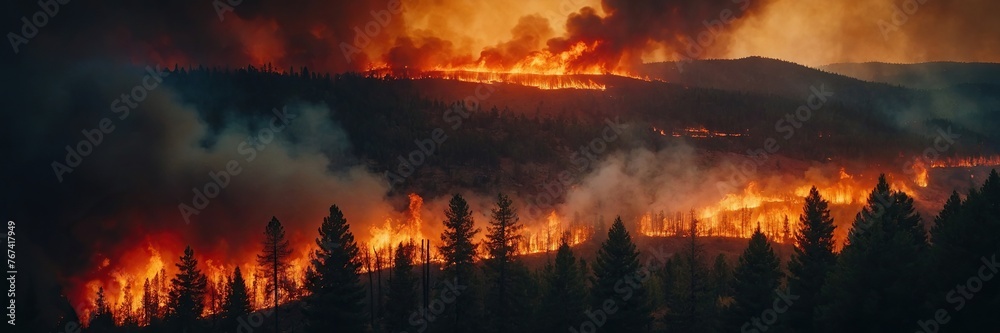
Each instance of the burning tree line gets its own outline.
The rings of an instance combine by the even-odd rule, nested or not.
[[[696,219],[701,222],[710,221],[713,225],[709,227],[699,225],[698,233],[708,237],[732,237],[747,238],[759,229],[773,241],[779,243],[790,243],[794,241],[789,218],[780,211],[775,214],[760,213],[756,224],[752,222],[755,211],[750,208],[740,208],[734,211],[724,211],[716,213],[711,216],[703,214],[700,218],[693,209],[686,215],[681,212],[674,212],[674,214],[668,214],[661,210],[657,213],[647,213],[640,217],[637,227],[641,234],[652,237],[663,237],[684,236],[690,234],[689,221]]]
[[[367,292],[362,281],[364,258],[340,209],[334,205],[320,227],[301,299],[300,313],[280,322],[275,301],[270,309],[261,309],[278,331],[326,332],[331,331],[532,332],[645,332],[652,331],[691,332],[938,331],[976,331],[999,324],[995,311],[1000,301],[1000,284],[988,281],[1000,271],[995,257],[1000,251],[1000,175],[994,170],[980,187],[972,189],[964,198],[954,191],[928,231],[907,193],[891,188],[884,176],[870,193],[865,206],[856,216],[843,249],[835,253],[834,224],[825,198],[814,188],[809,192],[794,232],[794,251],[785,268],[772,247],[772,241],[758,227],[733,267],[723,254],[710,263],[704,252],[696,218],[690,219],[684,247],[669,257],[640,252],[620,217],[614,221],[591,264],[576,256],[565,236],[555,256],[541,271],[531,273],[518,254],[522,225],[510,199],[499,194],[481,248],[474,240],[478,233],[470,207],[461,195],[453,196],[446,211],[445,231],[441,235],[439,271],[432,271],[429,246],[418,249],[412,241],[396,246],[389,267],[388,293],[375,296],[370,279]],[[189,247],[176,265],[180,271],[171,280],[165,308],[143,308],[137,320],[124,322],[135,330],[153,332],[238,331],[254,314],[247,286],[238,267],[227,280],[222,309],[206,320],[206,281]],[[273,272],[281,269],[284,243],[280,222],[273,218],[266,228],[265,248],[257,263]],[[127,330],[114,317],[101,289],[87,331],[96,332]],[[142,304],[147,304],[151,288],[145,283]],[[416,264],[424,263],[420,276],[415,272]]]

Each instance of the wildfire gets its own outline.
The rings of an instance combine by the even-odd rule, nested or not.
[[[94,309],[98,288],[102,288],[120,326],[130,321],[144,326],[143,301],[146,281],[150,281],[149,292],[156,297],[154,301],[161,317],[167,306],[170,282],[178,270],[172,263],[179,255],[177,251],[181,246],[171,240],[151,239],[142,246],[117,258],[104,258],[97,268],[99,272],[114,269],[85,282],[78,308],[82,319],[87,320]],[[227,285],[236,266],[240,267],[247,284],[252,307],[258,309],[270,307],[273,301],[272,281],[269,273],[258,270],[255,253],[248,253],[240,257],[222,260],[196,252],[199,267],[207,278],[204,315],[215,314],[222,310]],[[399,218],[387,217],[382,223],[369,227],[367,239],[363,232],[357,233],[361,250],[362,272],[371,272],[390,266],[392,251],[398,244],[429,238],[424,234],[422,213],[424,201],[418,194],[409,194],[408,208]],[[566,222],[553,211],[541,221],[528,221],[522,232],[521,255],[557,250],[562,236],[567,237],[571,246],[587,241],[593,230],[587,225]],[[303,296],[306,273],[315,246],[311,241],[292,242],[292,255],[288,258],[286,273],[280,278],[278,303],[283,304]]]
[[[535,87],[545,90],[566,89],[606,90],[606,85],[596,81],[594,76],[588,75],[558,75],[523,73],[490,72],[476,71],[435,71],[431,72],[425,72],[420,75],[424,78],[440,78],[465,82],[482,83],[504,83]]]
[[[777,240],[780,233],[785,219],[795,216],[795,212],[797,203],[794,197],[785,195],[781,196],[768,195],[763,193],[759,190],[757,182],[751,181],[742,193],[733,193],[727,194],[718,203],[702,209],[697,218],[702,221],[699,232],[709,235],[748,238],[752,233],[755,226],[758,222],[764,232]]]
[[[421,229],[423,224],[421,217],[421,211],[423,204],[423,198],[414,193],[409,194],[409,201],[408,210],[404,220],[400,221],[391,218],[387,218],[382,226],[372,226],[369,231],[371,235],[367,245],[376,250],[388,249],[398,245],[400,243],[414,242],[419,239],[426,239],[423,234]]]
[[[928,187],[928,171],[923,162],[918,159],[913,165],[912,169],[913,169],[915,175],[913,180],[915,184],[921,187]]]
[[[403,78],[434,78],[479,83],[504,83],[535,87],[545,90],[562,89],[607,90],[607,85],[599,79],[610,75],[646,81],[653,81],[647,76],[640,76],[627,71],[601,64],[581,65],[585,57],[599,47],[600,42],[578,42],[565,51],[554,53],[546,50],[534,51],[522,59],[510,64],[499,64],[487,54],[473,63],[456,65],[437,66],[433,68],[416,70],[392,68],[389,64],[373,64],[367,73],[380,77]]]
[[[520,253],[527,254],[546,252],[557,250],[560,245],[562,237],[566,235],[569,245],[573,246],[581,243],[587,240],[592,230],[588,227],[583,225],[574,225],[566,223],[559,217],[555,211],[552,211],[542,223],[538,223],[533,227],[525,227],[522,231],[523,241],[521,245]]]
[[[160,250],[151,243],[147,243],[145,247],[125,254],[121,260],[135,264],[115,268],[110,274],[110,279],[105,283],[97,279],[90,280],[85,283],[86,300],[76,308],[80,313],[80,318],[85,321],[89,318],[89,314],[94,310],[94,304],[98,290],[103,287],[107,303],[118,316],[114,319],[120,324],[125,322],[127,316],[131,316],[141,309],[141,300],[144,282],[148,279],[154,289],[165,296],[167,292],[166,284],[159,281],[166,281],[165,266]],[[97,270],[103,270],[112,266],[110,258],[105,258]],[[166,304],[164,299],[162,306]],[[143,256],[145,260],[140,259]]]
[[[698,220],[697,229],[699,234],[707,236],[748,238],[758,226],[764,233],[777,242],[793,242],[792,232],[796,227],[805,197],[814,185],[828,202],[838,221],[848,221],[867,200],[875,180],[850,174],[843,168],[826,176],[814,174],[791,184],[787,180],[763,179],[749,182],[743,189],[726,194],[714,202],[710,202],[686,212],[656,210],[652,207],[638,219],[638,233],[652,237],[687,236],[691,220]],[[99,259],[96,271],[101,277],[82,281],[83,288],[78,309],[85,321],[92,310],[98,288],[102,287],[119,323],[141,318],[146,281],[160,312],[165,308],[171,279],[178,270],[172,263],[179,257],[180,243],[174,238],[157,236],[150,238],[140,246],[117,257]],[[436,235],[428,234],[423,219],[424,200],[418,194],[409,194],[407,209],[396,217],[388,217],[364,231],[356,232],[364,263],[363,272],[375,272],[391,265],[392,249],[400,243],[428,239],[436,246]],[[208,278],[205,315],[221,311],[227,283],[237,264],[243,270],[250,294],[252,306],[258,310],[270,306],[272,296],[269,275],[257,269],[255,251],[223,261],[196,251],[199,266]],[[595,231],[591,224],[561,216],[555,209],[538,220],[524,221],[519,248],[520,254],[532,254],[557,250],[564,236],[572,246],[584,243]],[[305,276],[315,244],[299,238],[293,244],[293,253],[288,259],[288,271],[282,279],[279,304],[302,297]],[[915,181],[891,181],[891,187],[916,197],[918,193],[906,185],[927,186],[926,169],[919,163],[913,166],[917,174]],[[966,163],[986,163],[989,159],[979,158]],[[485,235],[480,234],[479,242],[484,241]]]
[[[686,128],[678,132],[674,132],[673,135],[675,137],[685,136],[695,138],[727,137],[739,137],[744,135],[740,133],[731,133],[715,131],[712,131],[704,127],[697,127],[695,128]]]
[[[831,184],[821,184],[817,185],[807,184],[797,187],[794,192],[794,197],[801,198],[807,196],[812,186],[816,186],[818,191],[823,195],[823,197],[831,203],[837,205],[845,205],[860,204],[866,202],[870,189],[854,181],[854,177],[846,172],[844,167],[839,169],[839,181]]]
[[[790,205],[777,205],[772,207],[742,208],[730,210],[719,210],[715,208],[703,209],[701,213],[693,211],[688,214],[677,212],[673,214],[657,213],[647,213],[640,217],[639,224],[640,233],[646,236],[656,237],[685,236],[689,233],[689,224],[692,219],[692,213],[698,221],[697,229],[698,235],[709,236],[747,238],[752,234],[756,227],[760,226],[762,231],[772,239],[778,242],[786,242],[790,240],[790,235],[784,227],[786,218],[790,221],[798,215]],[[794,224],[788,227],[793,228]]]
[[[945,158],[936,160],[931,163],[931,168],[961,168],[985,166],[1000,166],[1000,156],[979,156],[977,157],[955,158],[957,157]]]
[[[702,126],[700,127],[695,127],[685,128],[678,131],[672,131],[668,134],[666,130],[655,127],[652,128],[652,131],[662,136],[684,137],[699,138],[735,137],[741,137],[746,135],[745,133],[741,133],[718,131],[713,131]]]
[[[83,320],[87,320],[93,311],[98,289],[102,287],[119,325],[131,319],[142,325],[142,298],[146,281],[150,282],[150,292],[158,297],[154,300],[160,310],[165,309],[169,290],[170,280],[177,272],[177,267],[164,261],[179,258],[179,253],[164,253],[164,249],[177,250],[181,246],[170,241],[150,240],[142,247],[126,253],[119,258],[105,258],[97,268],[99,272],[113,268],[114,270],[102,275],[108,278],[94,278],[85,282],[82,298],[77,308]],[[240,267],[247,284],[252,306],[256,309],[269,307],[273,298],[270,275],[257,269],[256,253],[248,253],[234,260],[231,258],[224,262],[195,252],[199,267],[206,276],[207,282],[205,315],[217,314],[221,309],[228,282],[236,266]],[[423,238],[421,212],[423,199],[415,194],[409,194],[409,208],[402,219],[387,218],[384,224],[371,227],[368,242],[359,242],[362,252],[373,251],[387,261],[390,255],[389,249],[399,243]],[[287,271],[280,281],[279,305],[301,297],[306,272],[310,262],[310,254],[316,247],[311,241],[293,243],[292,253],[287,262]]]
[[[654,237],[683,236],[688,234],[691,219],[698,219],[697,231],[700,235],[743,238],[749,238],[758,225],[767,236],[777,242],[793,242],[791,231],[795,229],[804,201],[813,185],[834,209],[845,212],[839,216],[848,217],[866,202],[872,185],[858,181],[841,167],[835,179],[794,184],[771,183],[768,188],[762,188],[758,181],[750,181],[742,191],[726,194],[719,201],[695,208],[688,213],[676,212],[649,212],[639,218],[639,233]],[[914,193],[904,184],[895,181],[890,185],[895,189]]]
[[[596,75],[611,74],[639,78],[623,71],[616,71],[612,68],[606,68],[600,65],[578,66],[583,57],[597,48],[601,42],[594,42],[590,44],[581,41],[575,44],[566,51],[555,53],[545,50],[532,52],[526,57],[509,66],[492,63],[488,57],[481,57],[475,64],[456,66],[440,66],[434,69],[438,71],[498,72],[517,74],[558,75],[574,75],[579,74]]]

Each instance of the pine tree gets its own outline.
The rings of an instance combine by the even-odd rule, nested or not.
[[[661,295],[660,303],[664,305],[668,310],[667,315],[660,320],[665,324],[672,326],[676,319],[675,319],[678,302],[674,300],[678,295],[677,291],[680,289],[679,284],[679,274],[678,255],[675,254],[667,259],[662,268],[657,272],[660,281]]]
[[[143,285],[143,294],[141,298],[142,314],[142,318],[141,323],[144,325],[149,325],[153,323],[157,314],[158,301],[155,297],[154,292],[150,284],[150,280],[146,278]]]
[[[593,270],[594,275],[592,279],[592,311],[604,311],[609,301],[613,302],[617,310],[607,314],[607,321],[598,331],[605,332],[643,332],[649,330],[651,319],[651,305],[648,296],[648,290],[642,285],[644,277],[648,277],[649,273],[639,264],[639,253],[621,218],[617,217],[608,232],[607,240],[603,243],[598,251]]]
[[[997,270],[997,258],[1000,254],[1000,177],[994,169],[980,188],[970,190],[964,201],[954,192],[936,218],[931,233],[933,244],[931,248],[932,262],[927,273],[933,280],[931,287],[930,301],[934,308],[948,309],[950,320],[946,323],[931,323],[934,313],[927,313],[922,324],[929,330],[938,325],[941,332],[972,332],[991,331],[1000,325],[1000,317],[996,317],[996,309],[1000,308],[1000,285],[993,281],[1000,274]],[[984,281],[979,289],[968,283],[971,275]],[[983,278],[993,274],[990,282]]]
[[[278,305],[280,301],[279,289],[287,289],[287,284],[283,283],[287,274],[288,266],[287,260],[291,253],[288,242],[285,238],[284,228],[276,217],[272,217],[265,229],[262,253],[257,256],[257,264],[260,271],[269,277],[269,282],[265,288],[265,292],[269,292],[268,295],[272,295],[272,302],[274,313],[275,331],[279,331]]]
[[[848,236],[848,241],[842,251],[821,292],[822,304],[818,310],[820,327],[829,331],[877,332],[900,331],[899,323],[916,323],[927,311],[923,308],[925,296],[919,291],[926,290],[921,274],[923,270],[921,261],[926,254],[926,235],[919,215],[914,212],[912,201],[905,193],[891,190],[883,174],[869,197],[867,205],[857,215]]]
[[[570,327],[576,328],[583,322],[586,298],[585,273],[586,268],[575,257],[567,241],[567,237],[563,237],[556,254],[554,263],[550,261],[545,268],[543,278],[545,282],[539,321],[541,332],[566,332]]]
[[[238,319],[247,315],[252,312],[247,286],[239,267],[237,266],[228,282],[226,289],[226,293],[223,305],[222,315],[223,327],[226,332],[237,332],[238,323]]]
[[[196,321],[202,316],[204,308],[204,299],[207,282],[206,276],[197,268],[197,261],[194,257],[194,251],[189,246],[184,250],[184,254],[176,265],[179,271],[171,281],[168,310],[170,321],[180,330],[195,331]]]
[[[112,330],[116,327],[110,304],[107,301],[103,287],[99,287],[93,310],[90,315],[87,332],[107,332]]]
[[[139,323],[133,308],[132,307],[134,296],[132,290],[132,286],[134,282],[134,278],[128,277],[122,289],[122,301],[119,307],[118,313],[120,317],[121,326],[129,330],[133,330],[138,328]]]
[[[151,281],[151,287],[153,290],[153,297],[156,301],[154,307],[156,311],[155,315],[155,319],[161,322],[165,319],[167,312],[167,304],[169,301],[169,293],[167,277],[165,268],[161,268],[160,272],[155,275],[153,281]]]
[[[492,211],[492,215],[485,244],[486,251],[490,255],[485,261],[484,269],[488,287],[486,303],[487,318],[492,321],[488,326],[499,332],[523,331],[525,328],[521,325],[527,321],[526,317],[528,298],[523,285],[528,277],[527,269],[516,257],[519,244],[521,238],[520,231],[522,227],[512,201],[505,195],[499,193],[496,206]]]
[[[783,220],[782,231],[781,243],[790,243],[793,239],[793,234],[791,228],[790,222],[788,216],[786,215]],[[815,189],[815,187],[812,188]]]
[[[365,289],[360,280],[361,261],[359,257],[359,249],[347,221],[338,207],[334,204],[330,209],[329,216],[325,217],[319,229],[319,238],[315,241],[319,247],[314,253],[310,268],[307,273],[307,289],[310,295],[305,298],[304,314],[309,332],[364,332],[366,326],[364,301]]]
[[[833,237],[835,228],[834,221],[830,214],[827,201],[821,196],[816,188],[813,186],[806,198],[802,214],[799,218],[799,225],[795,235],[795,241],[794,252],[788,264],[789,277],[788,284],[790,293],[799,297],[795,306],[790,308],[787,318],[789,327],[795,331],[802,332],[811,332],[819,330],[815,325],[814,313],[819,303],[820,293],[828,275],[836,263],[836,256],[834,252],[834,241]]]
[[[65,295],[61,286],[56,288],[55,291],[58,296],[55,301],[56,319],[56,323],[54,327],[48,330],[50,332],[80,332],[80,319],[76,309],[71,305],[69,300]]]
[[[726,332],[744,332],[758,328],[762,331],[769,331],[779,318],[774,317],[772,322],[768,323],[766,316],[762,316],[763,312],[770,309],[774,306],[776,298],[776,292],[783,274],[780,270],[780,262],[767,238],[758,227],[750,238],[748,246],[739,259],[733,275],[732,285],[733,301],[726,310]]]
[[[224,278],[219,278],[217,279],[210,279],[207,281],[206,294],[206,301],[205,310],[210,313],[220,313],[225,294],[225,283]]]
[[[718,303],[724,298],[729,297],[731,294],[732,269],[726,259],[724,254],[719,254],[716,258],[710,272],[709,277],[712,289],[712,295]]]
[[[476,247],[473,241],[475,236],[480,230],[474,226],[474,222],[470,208],[464,198],[456,193],[449,202],[449,206],[445,213],[447,219],[443,222],[445,229],[441,236],[442,244],[438,249],[444,258],[444,274],[446,279],[455,281],[456,285],[466,287],[457,298],[449,314],[451,330],[459,332],[476,332],[481,323],[480,303],[476,294],[474,286],[477,282],[474,270],[474,262],[476,255]]]
[[[956,220],[958,215],[962,212],[963,201],[957,191],[954,191],[944,205],[942,209],[935,218],[935,222],[931,229],[932,240],[934,244],[947,243],[947,242],[958,243],[959,239],[949,239],[950,236],[960,236],[955,233],[951,233],[949,229]]]
[[[698,229],[698,222],[692,211],[689,225],[687,245],[665,269],[669,269],[665,280],[672,281],[672,285],[666,285],[669,311],[666,320],[668,327],[672,327],[676,332],[704,332],[712,329],[711,316],[716,312],[716,301],[712,296],[711,287],[707,280],[708,272],[703,257],[704,253],[699,240]]]
[[[418,298],[415,286],[418,280],[413,270],[414,258],[416,254],[416,246],[411,242],[405,244],[400,242],[394,254],[392,277],[390,284],[385,316],[386,326],[389,332],[402,332],[410,327],[409,322],[410,315],[416,311]]]

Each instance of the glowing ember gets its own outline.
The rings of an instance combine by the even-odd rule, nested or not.
[[[678,132],[673,132],[673,137],[687,136],[685,137],[700,138],[727,137],[740,137],[745,135],[742,133],[733,133],[717,131],[713,131],[708,129],[704,127],[698,127],[696,128],[686,128]]]
[[[732,137],[742,137],[747,135],[744,133],[727,132],[710,130],[704,127],[695,127],[687,128],[677,131],[672,131],[668,134],[666,130],[655,127],[653,127],[652,131],[662,136],[684,137],[699,138],[709,138]]]

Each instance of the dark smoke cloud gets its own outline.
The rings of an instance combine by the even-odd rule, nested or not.
[[[148,63],[237,67],[252,64],[256,66],[269,62],[281,69],[291,66],[307,66],[333,72],[362,68],[366,60],[364,54],[355,55],[349,63],[339,48],[341,42],[353,43],[355,36],[354,26],[363,26],[373,19],[371,11],[386,10],[386,1],[276,1],[244,0],[219,14],[213,3],[227,1],[129,1],[113,0],[97,2],[70,2],[61,6],[59,11],[22,50],[18,57],[34,57],[41,53],[58,54],[68,59],[98,55],[135,63]],[[21,31],[20,18],[41,10],[36,0],[21,0],[8,4],[3,25],[10,31]],[[375,42],[392,39],[400,31],[402,18],[396,14],[374,38]]]
[[[499,44],[493,47],[489,47],[483,50],[480,55],[480,61],[491,64],[498,64],[502,67],[509,67],[515,65],[516,61],[524,58],[528,56],[533,52],[539,50],[545,41],[554,34],[547,19],[536,15],[530,15],[520,18],[516,26],[511,30],[512,38],[508,41]]]
[[[257,146],[254,160],[238,149],[251,136],[259,136],[274,116],[269,108],[232,114],[221,127],[209,126],[202,112],[181,102],[168,85],[158,86],[123,120],[108,105],[140,84],[147,71],[141,67],[124,66],[101,61],[87,61],[73,65],[27,62],[14,73],[26,74],[21,81],[4,81],[4,90],[17,96],[8,115],[11,125],[3,133],[3,141],[12,147],[4,155],[17,163],[4,164],[2,198],[7,218],[18,222],[25,248],[39,251],[32,256],[45,264],[45,273],[70,290],[74,302],[80,301],[81,286],[92,279],[105,279],[130,265],[127,258],[148,259],[147,248],[157,248],[170,269],[185,245],[191,245],[202,258],[215,258],[218,264],[241,264],[259,249],[260,236],[267,221],[274,215],[284,223],[294,244],[309,244],[330,204],[341,205],[354,230],[363,240],[370,226],[397,215],[398,209],[385,197],[388,189],[383,177],[369,172],[362,165],[338,162],[357,160],[347,154],[350,144],[339,124],[332,123],[327,106],[293,103],[286,107],[295,118],[266,145]],[[104,135],[72,172],[63,174],[61,183],[52,167],[52,162],[66,163],[66,145],[74,147],[105,118],[112,119],[114,130]],[[193,205],[193,188],[201,191],[234,160],[242,171],[228,177],[227,184],[188,224],[178,207],[182,204]]]
[[[742,15],[751,13],[767,3],[746,0],[676,1],[649,0],[635,1],[604,0],[599,8],[584,6],[567,13],[564,25],[554,27],[549,20],[538,13],[529,13],[509,22],[511,27],[504,41],[476,50],[444,50],[433,45],[441,43],[441,38],[427,38],[422,41],[402,39],[385,60],[392,66],[410,66],[423,61],[412,59],[429,58],[437,60],[439,65],[462,66],[459,55],[463,52],[475,54],[477,59],[464,65],[485,65],[492,68],[509,69],[525,64],[525,60],[540,55],[555,61],[566,61],[570,71],[582,71],[597,68],[609,71],[628,69],[643,62],[643,57],[651,54],[666,53],[673,56],[701,38],[711,37],[710,45],[699,46],[708,49],[724,49],[729,33],[737,26]],[[708,54],[708,50],[689,56],[696,58]],[[733,21],[725,23],[718,22],[721,15]],[[420,44],[431,46],[423,49]],[[580,44],[586,49],[580,52]]]
[[[547,42],[548,50],[553,53],[566,52],[581,42],[594,49],[573,60],[572,66],[579,68],[598,66],[607,70],[613,70],[620,67],[629,68],[642,63],[642,55],[657,50],[682,50],[697,40],[699,34],[704,34],[715,39],[725,38],[726,24],[713,25],[704,22],[717,21],[721,13],[728,12],[727,17],[735,18],[754,9],[758,2],[745,0],[678,1],[646,0],[638,1],[606,0],[602,2],[603,17],[592,7],[585,7],[567,17],[564,36],[551,39]],[[720,41],[711,41],[715,43],[725,44]]]
[[[462,66],[481,63],[506,67],[540,50],[558,54],[581,42],[595,49],[572,60],[573,67],[596,66],[611,70],[626,69],[645,60],[675,60],[680,56],[695,58],[761,55],[812,65],[850,61],[916,62],[933,60],[1000,61],[1000,44],[995,37],[1000,25],[989,16],[999,8],[996,1],[982,0],[960,3],[928,1],[896,23],[886,40],[878,28],[881,21],[892,22],[907,1],[845,1],[833,3],[786,0],[603,0],[598,7],[590,0],[525,5],[519,12],[504,3],[491,2],[403,0],[401,13],[384,15],[393,1],[293,1],[244,0],[221,13],[213,5],[227,1],[168,2],[111,0],[94,3],[70,1],[15,55],[14,61],[54,54],[67,59],[100,56],[134,64],[236,66],[271,64],[282,70],[292,66],[332,72],[369,69],[372,65],[415,66]],[[6,3],[1,22],[8,32],[20,32],[22,19],[42,10],[36,0],[19,0]],[[735,18],[731,24],[715,24],[723,15]],[[357,49],[345,57],[345,45]],[[489,32],[480,23],[466,20],[488,21]],[[496,14],[499,20],[482,12]]]
[[[455,59],[456,51],[450,41],[434,37],[421,38],[420,43],[415,42],[414,38],[406,37],[399,37],[392,48],[385,55],[383,59],[386,63],[391,64],[395,67],[424,68],[431,68],[441,65],[460,64],[468,62],[469,58]]]

